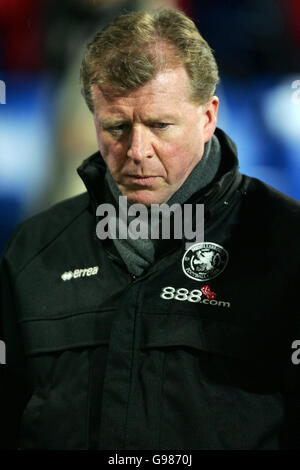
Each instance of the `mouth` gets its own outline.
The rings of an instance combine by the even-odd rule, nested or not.
[[[139,185],[150,186],[156,181],[159,176],[151,175],[147,176],[131,175],[125,175],[130,181],[131,183]]]

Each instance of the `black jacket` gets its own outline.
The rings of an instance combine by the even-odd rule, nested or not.
[[[204,255],[209,257],[203,262],[200,251],[186,253],[184,239],[161,242],[154,264],[139,278],[132,278],[110,240],[102,241],[96,237],[96,208],[103,200],[104,165],[99,152],[86,160],[78,171],[89,191],[61,203],[21,224],[10,240],[1,264],[1,337],[6,343],[6,365],[1,365],[1,446],[28,449],[274,449],[300,447],[299,426],[299,369],[291,361],[293,340],[300,339],[298,298],[300,249],[300,204],[256,179],[240,175],[234,143],[221,130],[216,129],[222,150],[222,165],[216,179],[206,188],[193,196],[189,202],[205,204],[205,238]]]

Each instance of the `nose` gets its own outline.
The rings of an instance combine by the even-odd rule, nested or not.
[[[137,125],[132,127],[130,144],[127,153],[128,157],[129,157],[137,163],[141,162],[144,158],[151,158],[154,154],[151,142],[151,137],[149,133],[148,129],[141,125]]]

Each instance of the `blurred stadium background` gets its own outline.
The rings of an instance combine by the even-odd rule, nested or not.
[[[75,172],[81,161],[98,149],[91,116],[80,93],[79,70],[84,46],[99,28],[121,12],[134,10],[147,6],[154,7],[159,6],[178,7],[194,19],[203,35],[213,49],[220,69],[221,81],[217,93],[220,98],[219,125],[234,139],[238,146],[241,172],[260,178],[295,199],[300,200],[300,0],[292,0],[95,0],[0,0],[0,252],[2,251],[14,227],[23,220],[59,201],[86,190]]]

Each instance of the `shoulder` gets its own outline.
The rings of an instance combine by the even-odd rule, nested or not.
[[[267,213],[276,219],[293,220],[297,223],[300,223],[300,202],[292,198],[260,180],[252,177],[246,177],[246,183],[244,186],[246,195],[251,199],[252,204],[255,204],[257,211],[261,211],[266,214]]]
[[[19,268],[17,270],[22,270],[29,260],[38,254],[50,244],[59,237],[62,236],[69,226],[81,217],[88,211],[89,205],[89,198],[87,192],[65,200],[55,205],[50,208],[35,215],[18,225],[14,231],[9,241],[3,256],[3,258]]]
[[[253,239],[264,241],[265,240],[270,249],[294,253],[297,257],[300,256],[299,234],[300,232],[300,202],[286,195],[258,179],[246,176],[242,191],[244,190],[243,219]]]

